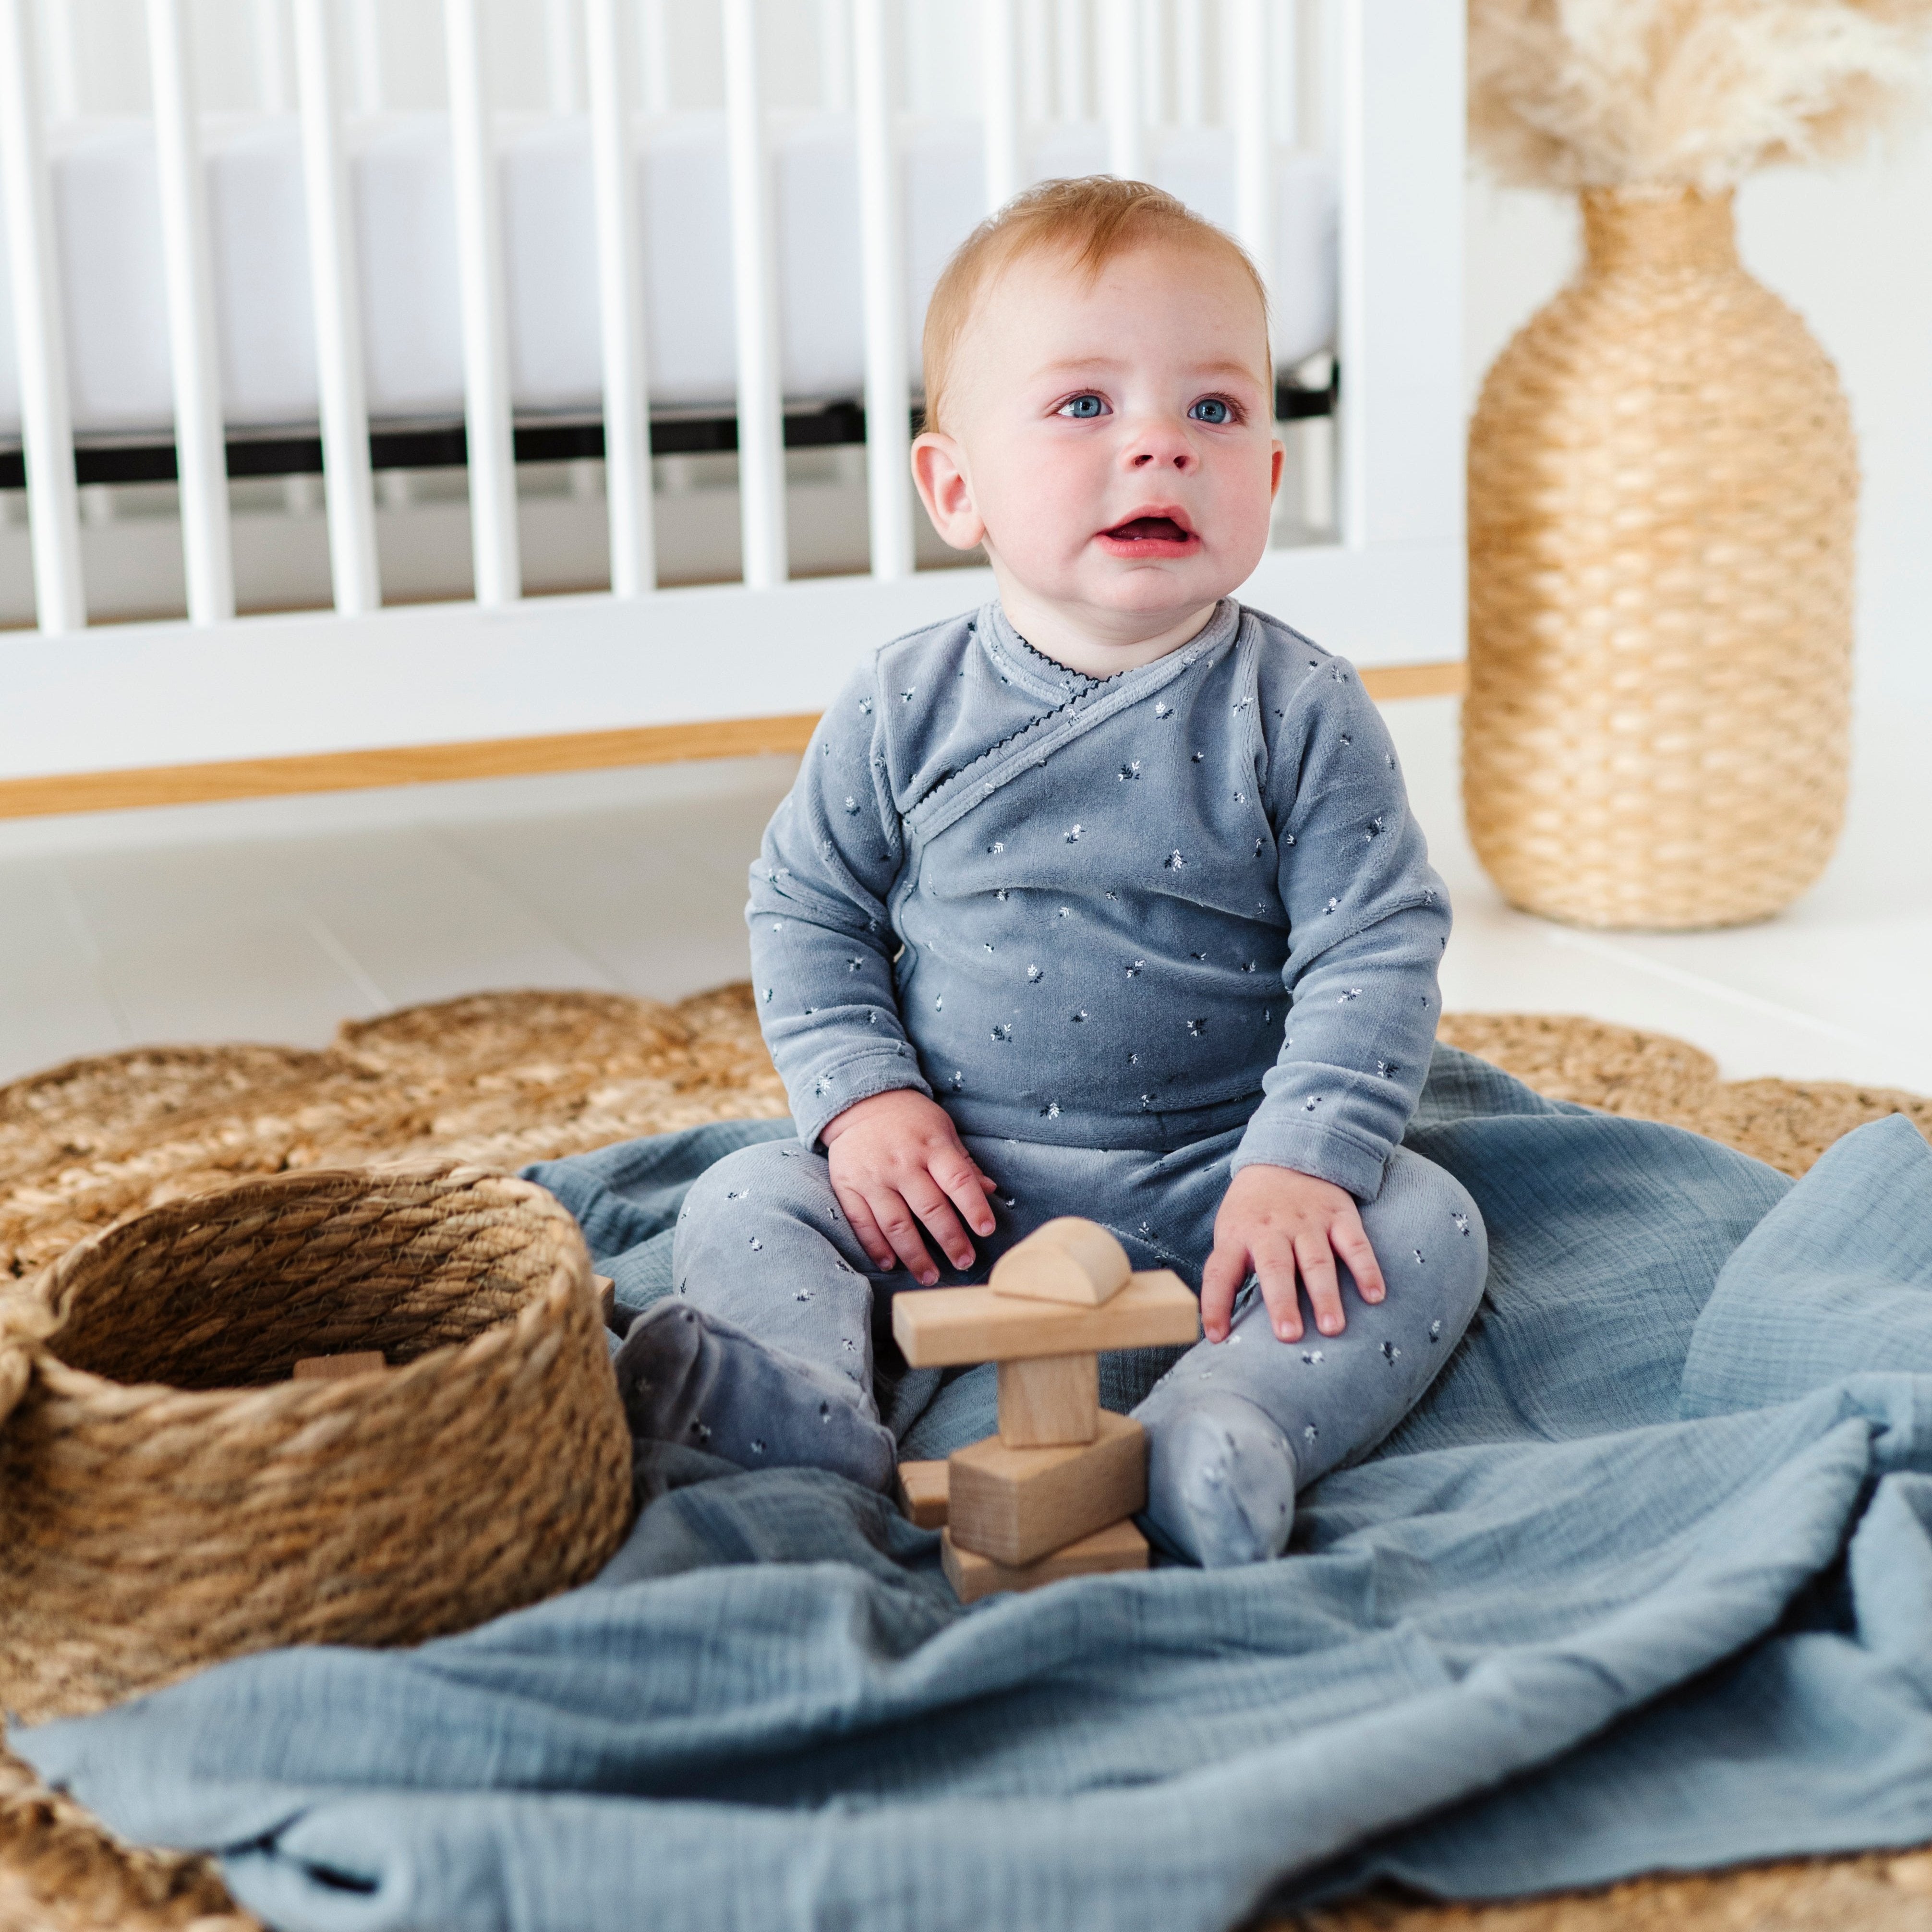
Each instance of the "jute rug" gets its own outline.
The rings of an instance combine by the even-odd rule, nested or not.
[[[615,994],[532,992],[487,994],[343,1025],[334,1046],[320,1052],[268,1046],[141,1049],[75,1062],[0,1088],[0,1285],[33,1271],[90,1233],[151,1206],[263,1173],[436,1153],[506,1168],[710,1120],[784,1114],[784,1095],[759,1037],[748,988],[741,984],[669,1006]],[[1706,1132],[1796,1176],[1852,1126],[1903,1112],[1932,1138],[1932,1098],[1833,1083],[1720,1082],[1711,1058],[1682,1042],[1579,1018],[1468,1014],[1444,1018],[1443,1037],[1502,1065],[1545,1094]],[[1721,1874],[1634,1880],[1604,1891],[1508,1904],[1442,1906],[1380,1894],[1301,1918],[1298,1932],[1932,1932],[1932,1850],[1782,1864]],[[238,1932],[257,1923],[230,1899],[212,1863],[123,1845],[72,1802],[45,1790],[0,1746],[0,1932],[156,1932],[161,1928]]]

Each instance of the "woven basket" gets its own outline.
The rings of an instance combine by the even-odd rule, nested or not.
[[[1464,710],[1464,798],[1474,847],[1503,894],[1518,907],[1586,926],[1678,928],[1727,925],[1770,914],[1813,883],[1829,858],[1842,823],[1848,752],[1856,454],[1846,405],[1832,366],[1796,314],[1744,272],[1736,251],[1731,196],[1603,190],[1583,196],[1584,271],[1509,344],[1489,374],[1470,430],[1470,686]]]
[[[581,1238],[570,1216],[542,1190],[495,1172],[444,1162],[380,1171],[290,1172],[158,1208],[83,1242],[24,1284],[0,1291],[0,1707],[32,1720],[92,1710],[240,1653],[293,1643],[404,1644],[466,1628],[585,1581],[614,1553],[631,1520],[631,1450]],[[289,1380],[302,1356],[380,1349],[389,1366],[338,1380]]]

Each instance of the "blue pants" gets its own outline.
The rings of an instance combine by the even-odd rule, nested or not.
[[[1320,1336],[1304,1308],[1304,1338],[1292,1344],[1277,1339],[1253,1282],[1243,1292],[1228,1339],[1185,1351],[1132,1411],[1150,1437],[1150,1526],[1180,1552],[1211,1563],[1275,1554],[1286,1544],[1295,1489],[1373,1448],[1416,1404],[1474,1313],[1486,1274],[1486,1241],[1478,1209],[1458,1181],[1418,1154],[1399,1148],[1362,1217],[1388,1286],[1383,1304],[1364,1304],[1341,1266],[1346,1328],[1339,1336]],[[890,1478],[895,1445],[874,1401],[875,1358],[888,1355],[891,1296],[922,1292],[901,1269],[878,1273],[836,1204],[825,1157],[788,1139],[740,1149],[716,1163],[692,1187],[681,1214],[673,1252],[674,1298],[658,1324],[686,1324],[686,1342],[639,1345],[638,1357],[663,1392],[684,1378],[676,1416],[711,1447],[753,1467],[767,1461],[820,1461],[880,1484]],[[1102,1222],[1120,1239],[1136,1269],[1172,1268],[1198,1292],[1239,1129],[1163,1154],[964,1136],[967,1151],[995,1183],[995,1228],[964,1274],[942,1266],[941,1285],[980,1279],[998,1256],[1046,1220],[1072,1213]],[[689,1312],[728,1346],[704,1355]],[[620,1362],[636,1423],[640,1367]]]

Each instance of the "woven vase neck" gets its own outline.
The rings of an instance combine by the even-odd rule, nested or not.
[[[1738,267],[1732,192],[1709,195],[1691,189],[1673,194],[1616,190],[1591,190],[1582,194],[1585,242],[1590,272],[1601,273],[1632,268],[1720,270]]]

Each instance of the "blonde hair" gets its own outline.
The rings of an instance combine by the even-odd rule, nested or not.
[[[1239,265],[1252,284],[1262,311],[1264,348],[1269,336],[1267,290],[1252,262],[1232,236],[1192,212],[1177,197],[1144,182],[1098,176],[1047,181],[1024,191],[976,228],[951,256],[939,278],[927,309],[922,343],[926,392],[925,428],[942,428],[946,390],[960,340],[983,291],[1016,261],[1043,253],[1059,253],[1090,286],[1109,261],[1156,240],[1175,241],[1216,253]]]

